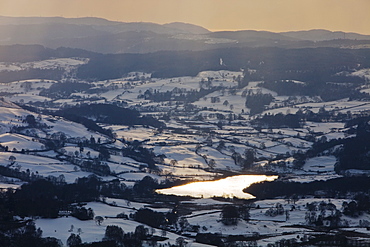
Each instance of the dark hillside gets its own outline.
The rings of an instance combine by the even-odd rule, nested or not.
[[[0,62],[7,62],[11,63],[16,62],[30,62],[44,60],[52,58],[82,57],[87,58],[92,57],[98,54],[84,50],[61,47],[57,49],[52,49],[46,48],[41,45],[6,45],[4,46],[0,46]]]
[[[0,46],[0,62],[27,62],[43,60],[50,58],[52,56],[53,50],[44,47],[40,45],[12,45],[8,46]]]
[[[153,73],[153,77],[161,77],[194,76],[201,71],[208,70],[216,70],[225,69],[238,71],[242,68],[257,69],[256,73],[246,78],[246,80],[268,80],[291,79],[306,81],[325,82],[339,80],[332,75],[342,71],[349,71],[366,67],[370,67],[370,49],[357,49],[319,48],[291,49],[273,48],[227,48],[211,50],[194,52],[190,51],[176,52],[158,52],[147,54],[126,54],[104,55],[93,58],[87,65],[81,66],[78,72],[79,77],[85,79],[92,79],[103,80],[117,78],[121,77],[131,71],[140,71]],[[220,58],[222,58],[224,65],[220,65]]]
[[[253,184],[249,187],[243,190],[245,193],[249,193],[255,196],[259,199],[274,198],[281,196],[289,197],[295,195],[314,195],[318,191],[325,191],[328,195],[333,196],[340,194],[345,194],[349,192],[363,192],[365,188],[369,188],[370,184],[370,178],[366,177],[345,177],[341,178],[332,179],[327,181],[317,181],[306,183],[292,182],[278,181],[268,182],[264,182]]]

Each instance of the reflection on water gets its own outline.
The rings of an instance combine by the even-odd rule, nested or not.
[[[196,182],[190,183],[185,185],[172,187],[172,188],[156,190],[157,193],[169,195],[188,196],[203,198],[220,197],[224,197],[231,198],[235,197],[243,199],[251,199],[255,198],[252,194],[244,193],[242,190],[254,183],[264,181],[272,181],[278,178],[278,176],[254,175],[238,175],[214,181]]]

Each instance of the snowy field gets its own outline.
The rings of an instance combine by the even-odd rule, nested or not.
[[[130,232],[134,232],[136,227],[143,224],[130,220],[126,220],[118,218],[111,218],[122,212],[128,213],[136,210],[130,210],[128,211],[116,206],[111,206],[101,203],[94,202],[86,204],[86,208],[92,208],[96,216],[102,216],[106,217],[101,225],[97,225],[94,220],[81,221],[73,217],[62,217],[55,219],[36,219],[36,227],[40,227],[43,232],[43,237],[54,237],[62,240],[63,244],[66,244],[66,241],[71,234],[72,233],[78,234],[78,229],[82,229],[80,235],[82,242],[94,242],[101,241],[104,236],[106,227],[109,225],[115,225],[121,227],[125,233]],[[177,238],[182,236],[167,231],[166,235],[167,239],[165,243],[175,244]],[[194,239],[187,239],[187,242],[191,243],[191,246],[203,247],[210,246],[197,243],[193,243]],[[161,235],[161,230],[159,229],[154,229],[156,235]],[[133,206],[142,206],[134,204]],[[146,226],[148,228],[152,228],[147,226]]]
[[[56,59],[52,59],[40,61],[31,62],[23,63],[10,63],[0,62],[0,72],[5,71],[16,71],[25,70],[30,68],[39,69],[46,69],[65,68],[79,66],[88,62],[88,60],[84,59],[63,58],[60,58]]]

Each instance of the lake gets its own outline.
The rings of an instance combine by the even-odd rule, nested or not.
[[[171,188],[163,189],[156,190],[157,193],[162,194],[168,195],[189,196],[201,198],[223,197],[227,198],[231,198],[236,197],[242,199],[251,199],[255,198],[253,195],[243,192],[243,190],[251,185],[251,184],[264,181],[272,181],[278,178],[278,176],[254,175],[237,175],[218,180],[210,181],[194,182],[180,186],[176,186]]]

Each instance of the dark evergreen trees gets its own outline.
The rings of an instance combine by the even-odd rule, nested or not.
[[[221,222],[226,225],[237,225],[239,217],[240,217],[239,211],[237,207],[233,205],[226,205],[228,206],[224,206],[221,213]]]
[[[62,245],[61,241],[54,238],[42,238],[42,232],[40,228],[36,229],[35,225],[33,221],[19,222],[13,222],[10,221],[6,222],[1,222],[0,235],[0,247],[32,247],[36,246],[41,247],[61,247]]]
[[[344,144],[342,149],[339,154],[339,158],[335,168],[337,172],[344,170],[351,169],[355,169],[370,170],[370,154],[369,156],[370,148],[370,126],[366,120],[357,124],[356,137],[347,140]]]
[[[75,247],[80,245],[81,243],[82,245],[82,241],[80,236],[76,234],[72,233],[67,240],[67,246],[71,247]]]
[[[158,188],[158,182],[150,176],[145,176],[142,180],[135,182],[135,184],[133,188],[134,192],[138,194],[138,195],[147,196],[151,195],[155,192],[153,191]]]
[[[285,128],[283,127],[297,128],[301,127],[302,116],[300,116],[297,114],[285,114],[279,113],[275,115],[264,115],[251,121],[253,125],[265,127],[263,128]]]
[[[370,184],[370,179],[367,177],[343,177],[324,181],[315,181],[307,183],[291,182],[280,181],[264,182],[253,184],[247,188],[243,190],[245,193],[249,193],[254,195],[259,199],[270,198],[274,198],[280,196],[307,195],[315,195],[315,191],[322,191],[330,196],[334,196],[340,194],[345,194],[349,192],[362,192],[364,188],[368,188]]]
[[[106,228],[105,235],[103,239],[105,241],[114,241],[118,244],[120,244],[123,242],[124,238],[124,232],[121,227],[119,227],[115,225],[108,225]]]
[[[136,212],[134,216],[135,220],[141,223],[147,224],[147,225],[158,228],[166,223],[166,219],[165,214],[160,212],[156,212],[150,209],[146,208],[141,208]]]
[[[264,110],[265,105],[269,105],[273,100],[273,96],[270,94],[263,94],[261,93],[253,94],[254,93],[247,95],[245,104],[250,110],[250,114],[253,115],[263,112]]]
[[[88,90],[92,85],[87,83],[75,82],[60,82],[58,83],[53,84],[47,89],[43,89],[40,93],[41,96],[44,96],[56,99],[69,97],[72,93],[82,92]]]
[[[73,216],[81,220],[90,220],[94,218],[94,213],[92,209],[90,208],[86,209],[85,207],[75,207],[72,212],[72,216]]]
[[[145,116],[140,116],[140,113],[138,111],[113,105],[107,104],[92,104],[88,105],[75,106],[58,111],[56,114],[65,117],[69,119],[74,118],[74,119],[83,117],[89,119],[94,118],[95,122],[102,123],[116,124],[129,125],[147,125],[152,126],[157,128],[166,126],[163,123],[151,117]]]

